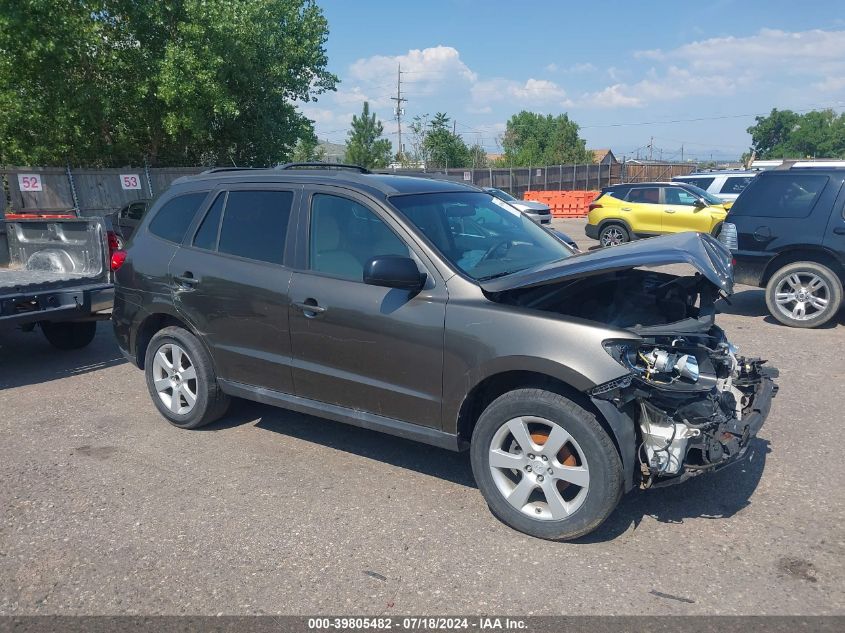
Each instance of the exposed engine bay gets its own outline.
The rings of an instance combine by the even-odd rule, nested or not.
[[[701,274],[683,277],[646,270],[626,269],[503,293],[496,300],[613,325],[640,334],[641,340],[605,341],[605,350],[630,373],[592,390],[591,396],[611,403],[636,425],[636,458],[643,487],[667,485],[732,463],[745,455],[750,442],[764,422],[777,387],[773,381],[779,372],[766,366],[763,359],[742,357],[715,323],[715,305],[720,290]]]

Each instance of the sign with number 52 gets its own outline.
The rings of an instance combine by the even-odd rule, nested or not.
[[[120,179],[121,185],[123,190],[141,190],[141,182],[140,178],[138,174],[120,174]]]
[[[40,175],[36,174],[18,174],[18,181],[21,192],[39,192],[43,191]]]

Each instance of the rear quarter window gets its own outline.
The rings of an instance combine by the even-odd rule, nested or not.
[[[207,192],[200,192],[178,196],[166,202],[158,211],[149,225],[149,231],[155,235],[171,242],[179,243],[183,241],[185,234],[197,211],[206,197]]]
[[[680,182],[694,185],[702,189],[707,190],[710,185],[714,182],[715,178],[713,177],[685,177],[683,178],[678,178],[677,181]]]
[[[729,194],[739,194],[750,184],[754,177],[755,176],[741,176],[737,177],[728,177],[718,193]]]
[[[782,175],[758,176],[746,188],[731,209],[731,216],[747,216],[781,218],[801,218],[809,216],[813,208],[829,179],[827,175],[811,174],[787,174]]]

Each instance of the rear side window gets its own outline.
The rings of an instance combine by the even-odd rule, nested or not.
[[[713,177],[696,177],[688,178],[684,177],[686,178],[677,179],[681,182],[691,184],[696,186],[702,189],[707,190],[712,183],[714,182],[715,178]]]
[[[731,210],[731,215],[783,218],[800,218],[809,216],[815,203],[828,181],[828,176],[816,174],[796,174],[788,173],[769,176],[757,176],[747,188],[746,192],[737,199]]]
[[[630,189],[629,187],[621,187],[617,188],[607,189],[604,194],[620,200],[624,200],[627,194]]]
[[[640,188],[632,188],[627,195],[627,202],[653,204],[659,204],[659,188],[655,187],[642,187]]]
[[[218,248],[219,252],[270,263],[279,264],[283,262],[284,248],[294,193],[287,191],[229,191],[220,232]]]
[[[209,250],[213,250],[216,248],[218,232],[225,199],[225,193],[220,193],[207,213],[195,235],[193,243],[195,247]]]
[[[742,176],[740,177],[728,177],[718,193],[731,194],[739,194],[748,186],[755,176]]]
[[[181,243],[190,224],[208,192],[200,192],[183,195],[172,199],[162,206],[150,223],[149,229],[154,235],[175,243]]]

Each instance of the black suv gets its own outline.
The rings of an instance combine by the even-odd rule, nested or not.
[[[765,288],[766,304],[772,316],[785,325],[807,328],[820,326],[835,317],[841,306],[845,277],[845,167],[795,167],[788,169],[763,172],[744,190],[730,210],[719,237],[720,241],[733,252],[736,282]]]
[[[174,426],[194,429],[222,416],[234,395],[457,450],[469,448],[475,480],[494,514],[516,529],[544,538],[574,538],[593,530],[611,513],[624,490],[670,484],[721,468],[749,454],[775,391],[772,375],[758,359],[738,357],[715,322],[715,299],[731,290],[729,253],[711,236],[685,233],[580,255],[509,205],[474,187],[453,182],[370,173],[359,168],[295,165],[266,170],[217,170],[179,180],[152,205],[127,246],[125,259],[117,271],[113,321],[120,348],[145,374],[152,401]],[[640,268],[676,262],[688,263],[699,272],[683,278]]]

